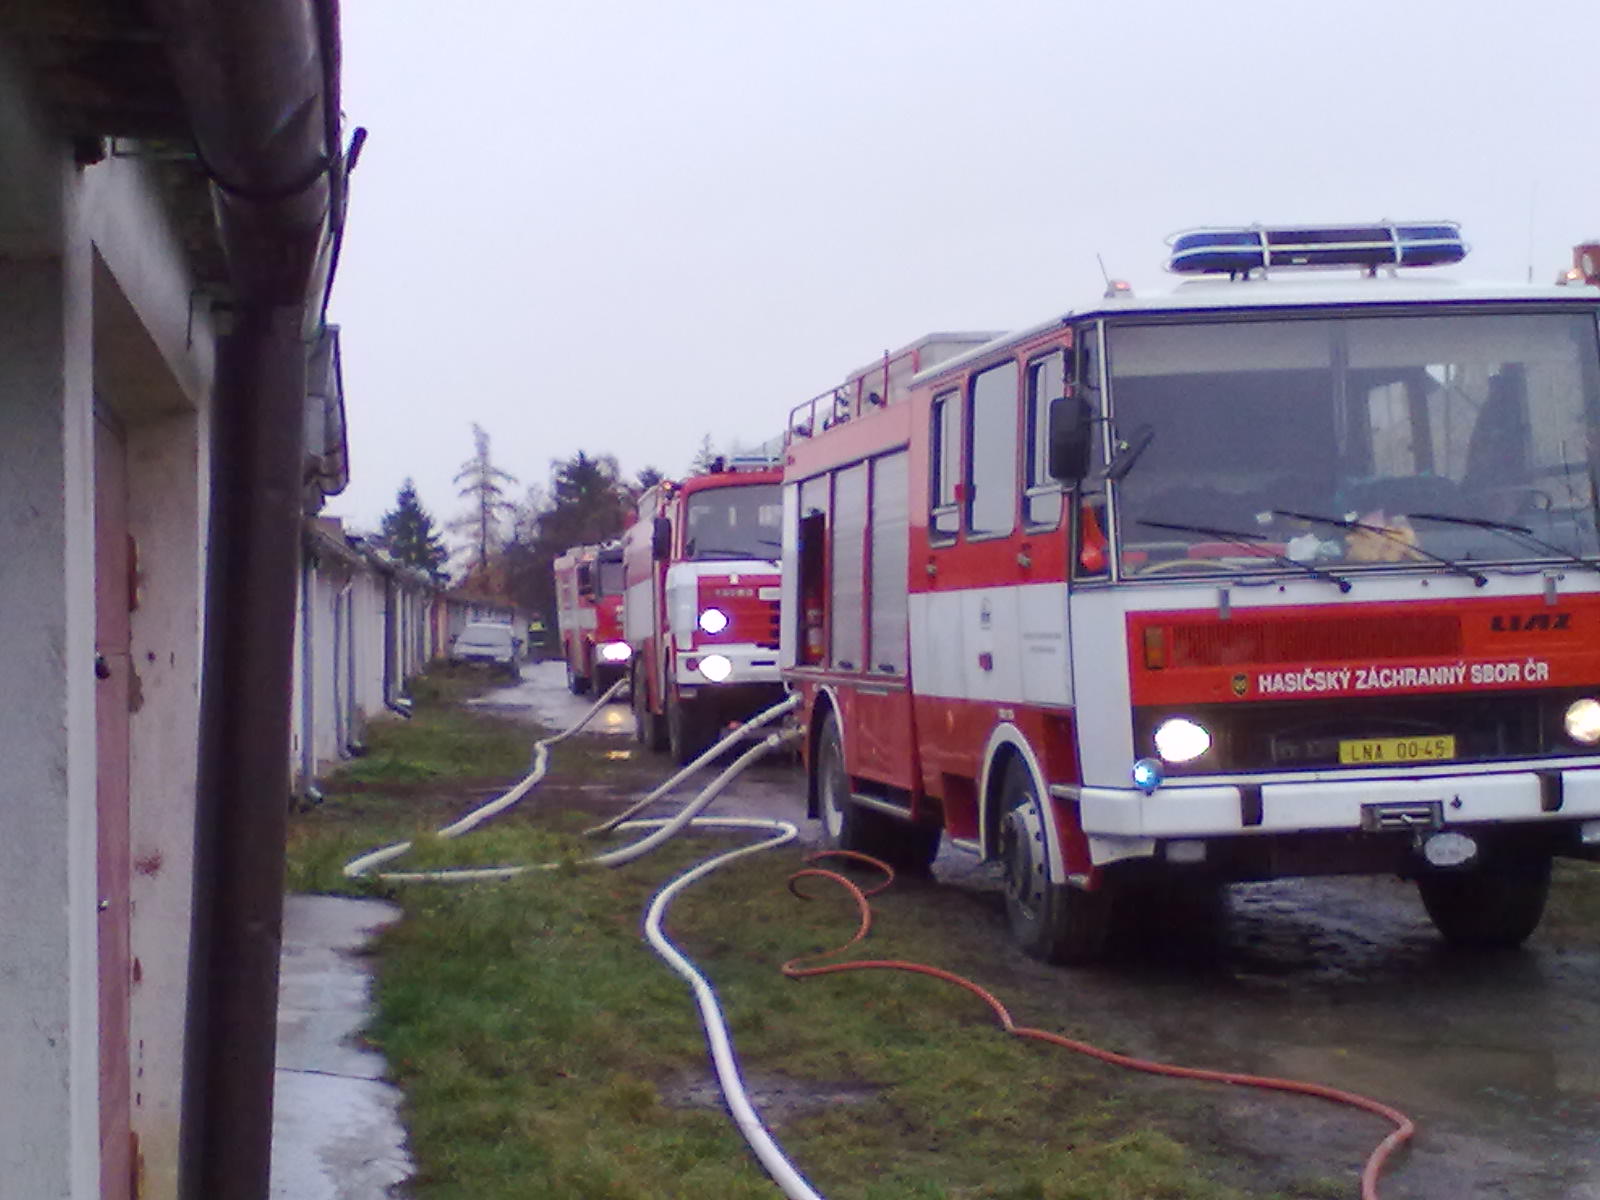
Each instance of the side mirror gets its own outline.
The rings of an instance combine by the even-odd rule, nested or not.
[[[1052,478],[1069,487],[1081,483],[1088,473],[1092,449],[1093,415],[1089,401],[1084,396],[1070,396],[1051,399],[1048,416],[1048,447],[1047,472]]]
[[[591,565],[583,564],[577,568],[577,585],[580,592],[584,594],[592,593],[593,583]]]
[[[662,516],[654,518],[652,533],[652,556],[656,559],[665,559],[670,556],[671,542],[671,522],[669,518]]]

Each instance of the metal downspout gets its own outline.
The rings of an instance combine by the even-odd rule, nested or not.
[[[301,588],[299,618],[301,631],[300,688],[302,697],[301,716],[301,791],[307,798],[316,799],[315,700],[315,646],[313,593],[315,585],[314,558],[308,547],[303,553],[301,572]]]
[[[292,781],[289,742],[297,579],[301,567],[307,338],[320,327],[344,196],[338,128],[338,12],[336,0],[149,0],[149,10],[164,36],[201,162],[209,174],[233,300],[230,329],[219,341],[215,391],[192,930],[181,1124],[179,1196],[186,1200],[266,1200],[269,1191],[276,1022],[286,824]]]
[[[384,602],[382,696],[384,707],[392,706],[398,696],[398,689],[395,683],[400,642],[400,619],[401,592],[396,574],[385,572],[384,577]]]

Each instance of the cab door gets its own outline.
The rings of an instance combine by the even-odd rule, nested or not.
[[[932,784],[945,774],[974,780],[998,705],[1022,699],[1023,661],[1021,655],[1019,586],[1029,579],[1030,559],[1019,538],[1020,450],[1019,362],[1008,359],[973,371],[958,387],[935,394],[930,410],[930,512],[914,670],[917,681],[917,723],[921,732],[925,778]]]

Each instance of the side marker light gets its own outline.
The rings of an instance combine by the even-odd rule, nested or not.
[[[1162,766],[1158,759],[1151,758],[1141,758],[1134,763],[1131,772],[1133,784],[1147,795],[1153,793],[1160,785],[1164,777]]]

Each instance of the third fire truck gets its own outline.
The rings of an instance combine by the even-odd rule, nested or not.
[[[1148,298],[1115,284],[1100,301],[1002,338],[937,335],[861,371],[792,414],[786,446],[783,662],[788,681],[803,694],[811,804],[834,843],[926,868],[944,839],[1002,864],[1009,926],[1027,952],[1057,962],[1101,954],[1125,898],[1216,893],[1218,883],[1296,875],[1390,872],[1414,880],[1436,929],[1459,945],[1517,945],[1539,923],[1555,854],[1591,854],[1600,842],[1600,338],[1600,288],[1472,285],[1449,278],[1466,249],[1453,223],[1403,226],[1205,229],[1174,238],[1170,268],[1188,281]]]
[[[615,543],[574,547],[556,559],[553,565],[560,642],[570,691],[580,695],[604,690],[628,674],[632,650],[622,634],[623,565],[621,544]]]
[[[624,630],[633,651],[632,693],[639,739],[655,750],[668,749],[678,762],[687,762],[708,746],[729,723],[744,720],[779,701],[785,693],[778,672],[780,471],[772,460],[737,460],[715,462],[709,472],[678,482],[663,482],[649,489],[639,501],[638,518],[623,535],[626,582]]]

